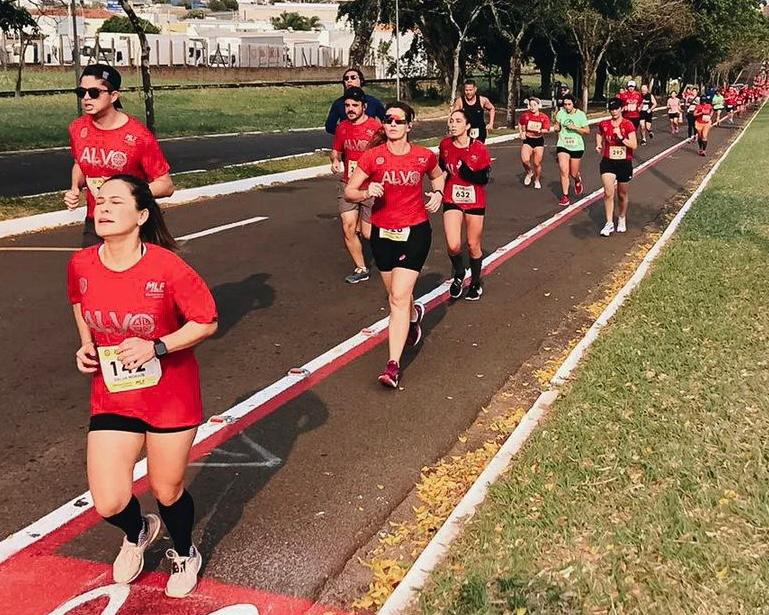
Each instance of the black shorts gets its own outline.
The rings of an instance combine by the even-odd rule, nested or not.
[[[571,159],[581,159],[584,154],[584,150],[569,150],[563,147],[556,147],[556,154],[564,153],[569,155]]]
[[[389,272],[396,268],[402,268],[420,272],[426,261],[430,251],[432,235],[432,231],[429,220],[417,225],[398,230],[409,230],[406,241],[400,241],[381,237],[382,228],[372,225],[370,244],[375,263],[380,272]]]
[[[545,142],[544,137],[540,137],[534,138],[526,137],[523,142],[523,144],[528,145],[533,148],[541,147],[545,147]]]
[[[671,119],[678,119],[680,116],[680,114],[678,113],[668,113],[668,118]]]
[[[605,158],[602,158],[600,165],[600,174],[614,174],[618,183],[627,183],[633,178],[633,170],[632,161],[628,160],[613,160]]]
[[[653,116],[651,112],[649,111],[641,111],[640,114],[640,119],[641,121],[652,122],[653,120]]]
[[[81,244],[81,248],[86,248],[91,246],[100,244],[103,240],[95,233],[95,222],[94,218],[86,217],[84,222],[83,233]]]
[[[166,428],[161,428],[155,427],[140,419],[132,417],[128,417],[116,414],[108,413],[93,415],[90,420],[89,431],[117,431],[135,433],[141,434],[146,433],[175,433],[189,430],[198,427],[198,424],[178,427]]]
[[[637,130],[640,126],[641,119],[640,117],[634,118],[627,118],[634,126]]]
[[[734,107],[730,105],[726,105],[725,107],[725,111],[728,112],[732,112],[734,109]]]
[[[459,206],[455,204],[451,203],[447,203],[443,202],[443,212],[452,211],[460,211],[467,215],[473,215],[484,216],[486,211],[484,207],[463,209]]]

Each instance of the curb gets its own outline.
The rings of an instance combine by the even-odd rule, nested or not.
[[[611,319],[649,271],[651,265],[674,234],[684,217],[733,148],[741,139],[747,129],[766,103],[763,103],[737,137],[726,149],[670,223],[663,234],[648,252],[634,274],[604,310],[584,336],[563,362],[550,382],[551,387],[540,394],[535,402],[458,504],[378,612],[378,615],[398,615],[405,612],[416,598],[418,593],[424,586],[432,572],[445,557],[451,545],[485,499],[491,486],[508,470],[513,458],[550,410],[560,393],[559,387],[567,382],[584,354],[597,338],[600,331]]]

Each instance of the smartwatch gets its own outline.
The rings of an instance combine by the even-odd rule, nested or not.
[[[163,341],[159,338],[154,341],[154,351],[156,358],[160,358],[167,355],[168,351],[167,347]]]

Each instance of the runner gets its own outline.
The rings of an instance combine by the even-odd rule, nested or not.
[[[544,135],[550,131],[550,117],[540,111],[541,103],[538,98],[530,98],[528,105],[528,110],[522,113],[519,120],[520,137],[522,141],[521,154],[521,160],[526,174],[523,182],[525,186],[529,186],[534,178],[534,189],[541,189],[542,160],[544,155],[545,142]]]
[[[346,119],[345,102],[345,93],[337,99],[331,105],[325,125],[326,132],[333,135],[335,132],[338,124]],[[357,68],[349,68],[344,73],[342,79],[342,83],[344,91],[352,87],[363,88],[366,82],[363,74],[361,70]],[[381,121],[384,117],[384,106],[379,100],[372,96],[366,94],[366,114],[370,117],[374,117]]]
[[[672,135],[679,134],[681,117],[681,100],[678,96],[676,91],[671,91],[666,104],[668,112],[668,116],[670,125],[670,131]]]
[[[698,91],[697,88],[691,88],[686,96],[684,100],[684,108],[686,113],[687,125],[687,138],[693,139],[696,133],[694,111],[699,101]]]
[[[647,85],[642,85],[641,90],[642,100],[640,108],[640,125],[642,138],[641,143],[647,145],[647,134],[649,139],[654,139],[654,134],[652,128],[653,112],[657,106],[657,101],[653,94],[651,94]]]
[[[627,91],[619,93],[618,98],[623,102],[623,117],[632,122],[637,132],[641,122],[641,108],[643,101],[643,95],[636,90],[637,84],[633,79],[627,82]]]
[[[71,188],[64,193],[64,201],[68,209],[72,210],[80,206],[81,190],[87,187],[86,194],[87,211],[83,231],[82,248],[98,244],[101,240],[95,231],[94,210],[99,188],[108,177],[128,173],[148,181],[153,195],[157,198],[169,196],[174,193],[174,185],[169,173],[170,167],[155,137],[139,120],[124,113],[120,101],[121,75],[116,69],[104,64],[94,64],[85,68],[80,79],[80,85],[75,90],[76,95],[83,100],[84,115],[74,120],[68,128],[71,152],[74,160],[71,176]]]
[[[416,345],[422,338],[420,323],[424,315],[424,307],[413,301],[413,289],[430,250],[432,233],[428,214],[437,212],[441,205],[445,180],[434,153],[423,147],[411,144],[408,139],[414,118],[414,109],[402,102],[394,102],[387,105],[383,131],[386,141],[367,150],[359,160],[345,190],[346,200],[358,202],[373,197],[371,246],[375,261],[388,294],[390,308],[389,327],[389,360],[384,371],[379,377],[379,382],[385,386],[397,388],[401,377],[400,360],[405,344]],[[424,176],[430,177],[432,190],[427,193],[428,199],[426,205],[421,194]],[[363,189],[366,180],[370,181],[367,189]]]
[[[714,111],[716,116],[714,125],[718,125],[720,123],[722,114],[725,108],[725,99],[722,93],[722,89],[718,89],[712,98],[712,103]]]
[[[473,301],[480,299],[483,289],[481,281],[482,255],[481,243],[486,205],[485,186],[488,182],[491,165],[491,157],[485,145],[469,136],[470,120],[465,110],[454,110],[449,119],[449,131],[451,136],[444,139],[439,145],[439,165],[446,172],[445,195],[443,201],[444,228],[449,258],[452,264],[453,278],[449,293],[453,299],[461,298],[465,273],[465,268],[461,251],[462,226],[464,222],[466,232],[471,274],[471,282],[465,299]]]
[[[567,95],[571,95],[571,92],[569,88],[566,84],[561,84],[556,90],[556,105],[558,110],[562,109]]]
[[[708,98],[703,97],[698,105],[697,104],[693,113],[695,120],[695,124],[697,135],[697,140],[699,148],[699,155],[705,157],[708,141],[708,136],[712,126],[713,107]]]
[[[463,88],[463,95],[456,99],[453,107],[453,111],[460,110],[464,110],[467,115],[470,119],[470,137],[478,140],[484,143],[487,137],[487,132],[494,130],[495,115],[496,111],[494,105],[485,97],[477,95],[477,86],[473,80],[465,80]],[[485,120],[485,112],[488,111],[489,117],[488,125]]]
[[[379,120],[366,116],[366,97],[363,89],[352,87],[346,91],[344,103],[347,119],[339,124],[335,133],[330,157],[333,173],[341,176],[339,187],[338,204],[345,245],[355,265],[354,272],[345,278],[346,283],[355,284],[369,279],[370,274],[365,262],[362,244],[358,234],[360,232],[366,240],[370,240],[372,199],[360,202],[348,202],[344,196],[344,187],[357,163],[373,137],[381,127]]]
[[[581,110],[576,108],[576,102],[573,95],[569,94],[564,97],[563,108],[556,114],[554,130],[559,133],[556,151],[562,190],[562,196],[559,201],[560,206],[568,206],[570,202],[569,196],[570,178],[575,180],[575,195],[580,196],[584,190],[580,172],[581,160],[584,154],[585,146],[583,136],[590,134],[590,128],[586,114]]]
[[[203,417],[198,368],[192,349],[217,330],[217,311],[211,293],[199,275],[171,250],[176,246],[147,182],[129,175],[115,175],[102,184],[95,210],[95,230],[104,243],[78,252],[69,261],[68,292],[81,344],[75,356],[78,371],[91,376],[91,414],[87,445],[87,476],[96,511],[109,523],[124,531],[123,543],[112,568],[115,583],[130,583],[142,573],[145,551],[158,536],[162,519],[175,547],[167,551],[172,571],[164,592],[170,597],[181,598],[194,591],[203,558],[192,543],[195,504],[183,485],[190,448]],[[139,501],[132,493],[134,467],[144,446],[146,450],[149,485],[157,502],[160,518],[153,514],[142,515]]]
[[[615,230],[613,219],[615,190],[615,181],[619,207],[618,222],[616,228],[616,232],[625,232],[628,207],[628,185],[633,175],[633,152],[638,146],[635,126],[629,120],[622,118],[623,102],[615,98],[607,104],[611,118],[601,122],[598,129],[596,149],[602,156],[600,167],[601,178],[604,189],[604,198],[606,222],[600,234],[606,237],[610,236]]]
[[[734,116],[738,103],[738,98],[736,90],[732,87],[729,87],[725,95],[725,110],[730,124],[734,124]]]

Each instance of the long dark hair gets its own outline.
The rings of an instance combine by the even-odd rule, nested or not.
[[[149,214],[147,221],[140,228],[140,239],[144,242],[154,244],[170,250],[177,250],[178,246],[176,241],[169,231],[165,223],[163,213],[153,195],[147,182],[132,175],[126,174],[119,174],[108,178],[105,182],[118,180],[122,181],[130,186],[131,193],[136,202],[137,211],[147,210]]]
[[[402,110],[408,123],[412,123],[415,118],[415,112],[413,108],[405,102],[399,101],[394,101],[387,104],[385,108],[385,117],[388,111],[395,108]],[[366,149],[370,149],[384,144],[387,140],[386,134],[383,126],[382,125],[372,137]],[[407,140],[409,140],[407,135]]]

